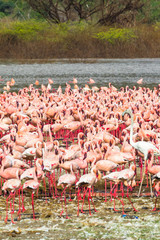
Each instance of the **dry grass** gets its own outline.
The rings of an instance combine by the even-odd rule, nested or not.
[[[120,32],[117,36],[116,28],[111,30],[114,40],[112,38],[108,40],[108,36],[109,35],[105,35],[104,39],[97,37],[99,32],[102,32],[108,34],[109,28],[90,26],[82,24],[73,25],[49,26],[44,24],[44,27],[36,25],[36,27],[31,29],[21,28],[21,25],[18,29],[13,25],[9,25],[8,22],[0,32],[0,43],[1,49],[0,54],[0,58],[25,59],[40,59],[63,58],[156,58],[160,57],[160,24],[152,26],[138,26],[131,29],[135,36],[131,36],[127,39],[122,37]],[[25,26],[29,26],[25,22]]]

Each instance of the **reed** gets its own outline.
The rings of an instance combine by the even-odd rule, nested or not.
[[[37,22],[33,20],[20,22],[18,21],[8,21],[3,20],[0,24],[0,43],[1,49],[0,54],[0,58],[6,59],[10,58],[15,59],[41,59],[64,58],[148,58],[146,57],[155,58],[160,57],[160,23],[153,25],[141,25],[130,28],[103,27],[90,25],[83,22],[79,23],[65,23],[57,25],[50,25],[46,22]]]

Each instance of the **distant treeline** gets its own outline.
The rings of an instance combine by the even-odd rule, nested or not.
[[[93,25],[89,24],[85,21],[77,22],[71,22],[56,24],[50,24],[45,21],[30,20],[24,21],[10,21],[3,19],[0,23],[0,47],[1,45],[0,58],[4,59],[8,58],[17,59],[41,59],[64,58],[144,58],[151,57],[149,58],[160,57],[160,23],[149,25],[140,25],[133,27],[124,27],[126,28]]]

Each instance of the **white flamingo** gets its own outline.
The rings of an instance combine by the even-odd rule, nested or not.
[[[140,196],[142,185],[145,173],[146,163],[148,157],[148,153],[151,149],[153,150],[155,155],[160,155],[160,150],[154,145],[150,142],[143,141],[133,142],[133,115],[131,109],[129,109],[125,110],[122,114],[123,117],[125,114],[129,114],[131,117],[131,121],[130,138],[130,142],[131,146],[140,152],[144,155],[144,160],[145,160],[143,173],[141,183],[139,190],[138,197]]]

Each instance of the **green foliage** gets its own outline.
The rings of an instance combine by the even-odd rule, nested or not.
[[[4,17],[8,16],[12,19],[24,20],[31,19],[35,19],[42,20],[43,18],[40,14],[33,10],[26,0],[0,0],[0,20]],[[146,23],[152,24],[153,23],[160,21],[160,1],[158,0],[141,0],[144,4],[143,10],[141,11],[137,11],[139,12],[137,16],[137,22]],[[75,6],[80,8],[80,10],[83,5],[83,14],[88,12],[87,11],[90,9],[94,9],[94,6],[99,3],[103,3],[106,4],[110,2],[115,2],[113,1],[109,1],[105,0],[101,1],[91,0],[75,0],[73,1]],[[62,12],[64,6],[68,6],[67,5],[69,1],[65,1],[65,0],[62,1],[52,0],[54,3],[58,3],[59,8]],[[96,18],[97,20],[97,15],[102,13],[101,12],[97,13],[92,18],[88,18],[90,22],[94,23]],[[84,23],[82,23],[81,27],[83,28],[84,27]],[[72,14],[74,15],[75,13],[76,12],[72,12]],[[80,31],[81,29],[79,25]],[[78,30],[78,25],[77,28]]]
[[[154,26],[154,30],[156,31],[160,31],[160,22],[157,22]]]
[[[150,21],[152,22],[159,21],[160,19],[160,1],[158,0],[151,0],[150,16]]]
[[[103,32],[98,32],[94,37],[101,40],[106,41],[107,41],[112,44],[113,44],[117,41],[130,41],[131,39],[135,39],[136,37],[136,36],[133,29],[123,28],[124,29],[120,28],[111,28],[107,31]]]
[[[10,15],[13,11],[14,7],[15,7],[13,2],[11,1],[4,1],[0,0],[0,13],[1,11],[4,15],[5,16]]]
[[[139,13],[137,18],[138,22],[146,23],[148,24],[152,24],[158,21],[160,21],[160,1],[158,0],[143,0],[144,2],[144,4],[143,11]]]
[[[66,22],[58,24],[52,24],[48,30],[46,32],[46,36],[47,34],[46,40],[50,42],[61,42],[65,40],[68,36],[73,34],[77,35],[84,32],[85,30],[85,33],[88,32],[88,34],[92,31],[92,27],[85,22],[86,21],[83,21],[79,22]]]
[[[27,21],[16,21],[3,24],[5,23],[1,23],[0,26],[0,34],[16,36],[19,39],[27,40],[31,40],[36,39],[41,35],[45,28],[47,28],[48,24],[47,23],[43,21],[44,22],[38,22],[34,20],[29,20]]]
[[[0,19],[5,17],[6,16],[5,13],[1,12],[0,13]]]

